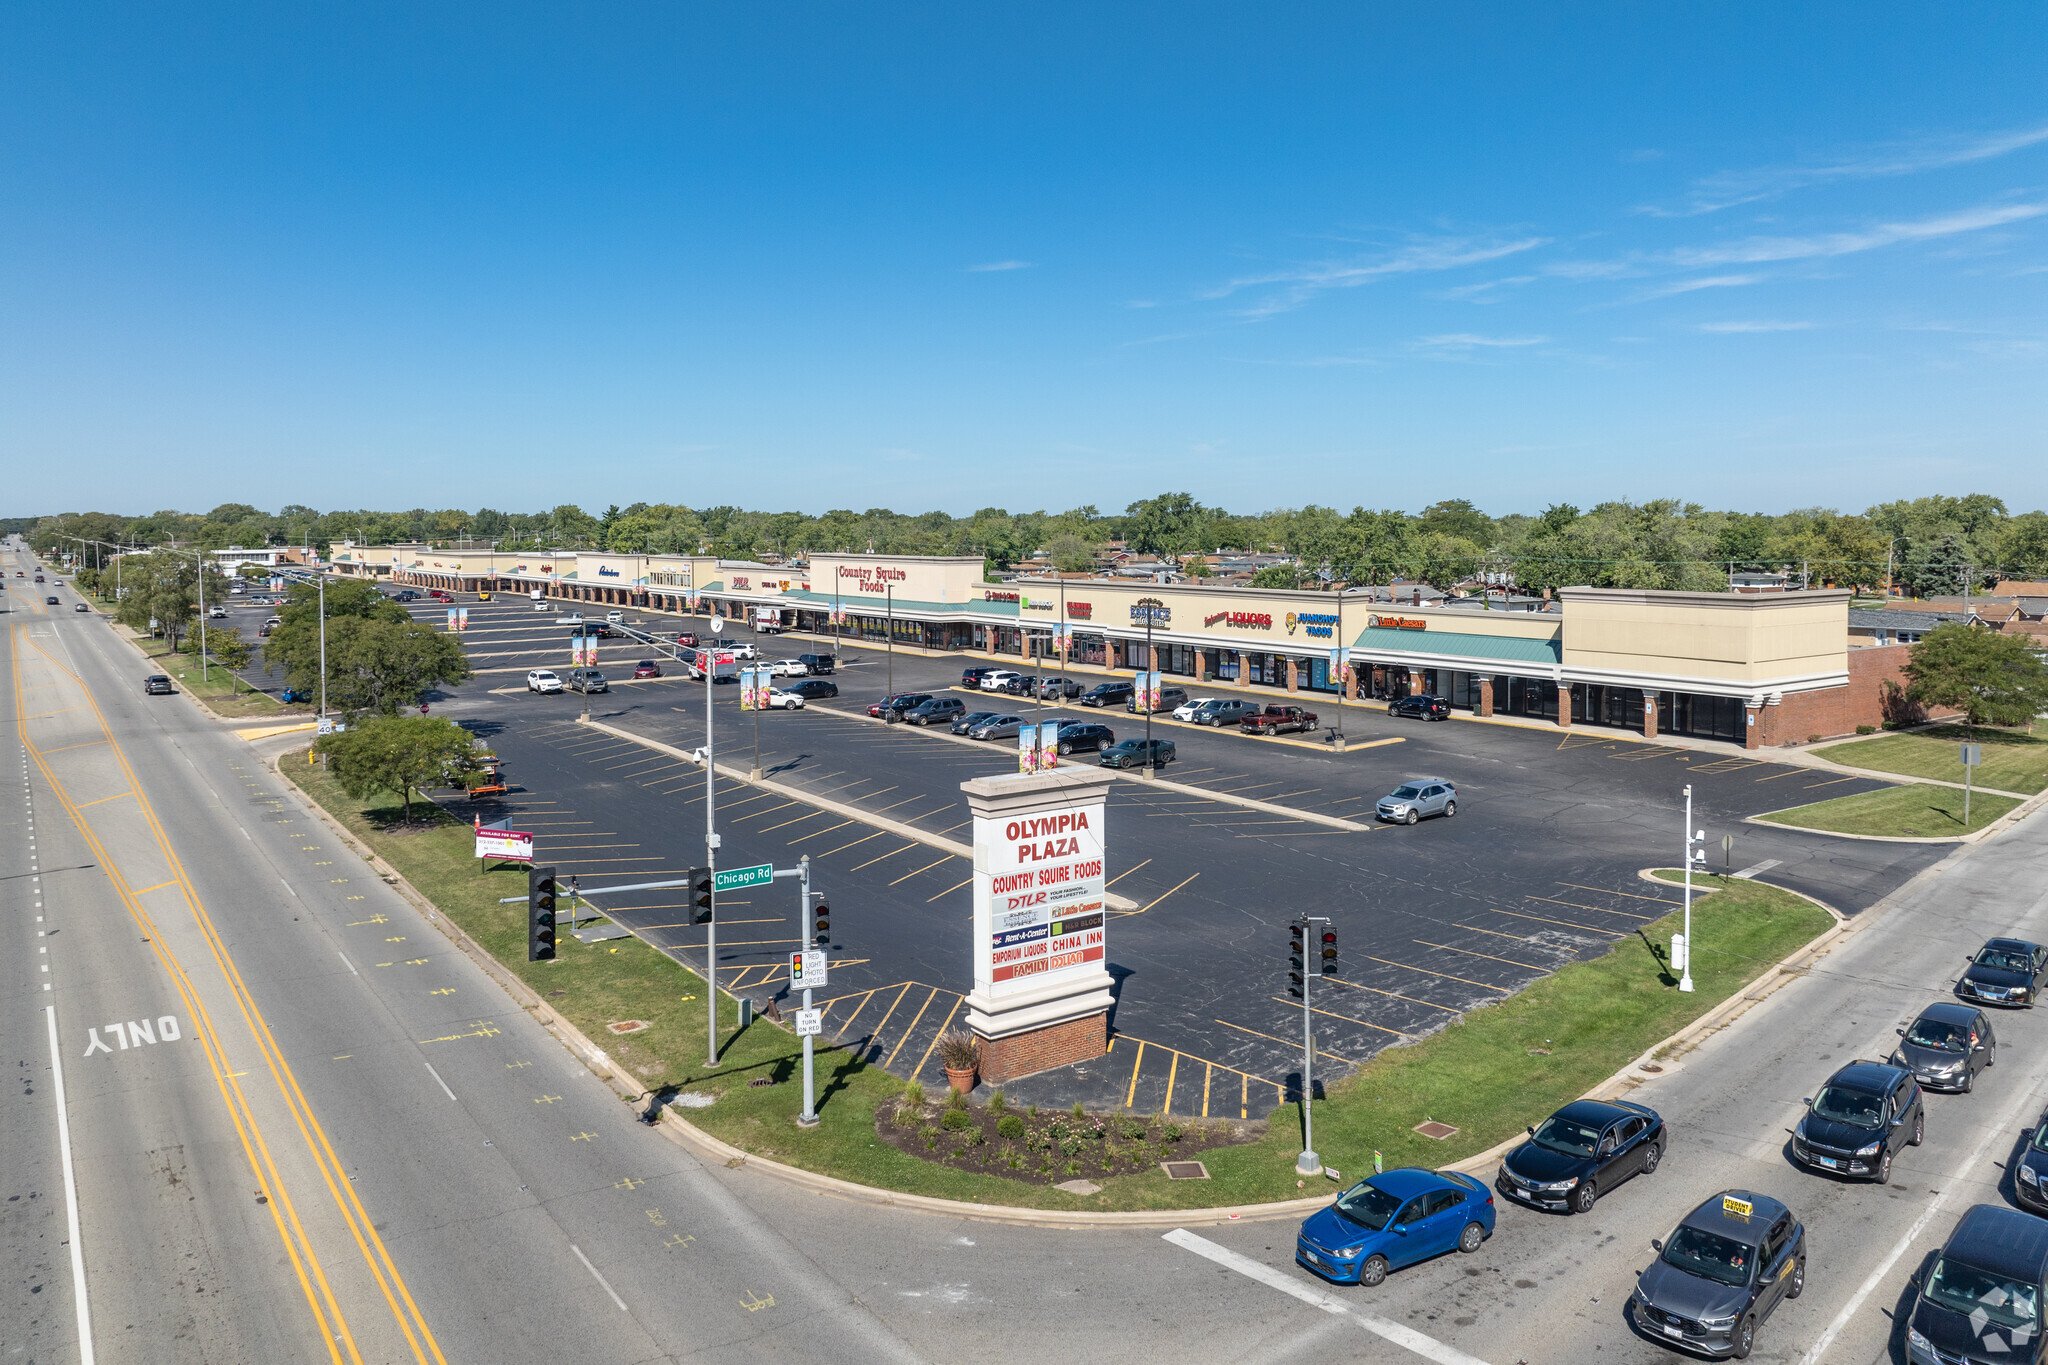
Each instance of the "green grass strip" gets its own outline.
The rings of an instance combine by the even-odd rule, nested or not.
[[[1826,832],[1895,837],[1957,836],[1983,829],[2022,803],[2017,798],[1976,792],[1970,798],[1968,824],[1964,820],[1965,793],[1960,789],[1928,784],[1912,784],[1852,795],[1759,816],[1763,821]]]
[[[1959,748],[1964,742],[1980,745],[1984,762],[1978,766],[1972,781],[1978,786],[2032,794],[2048,789],[2048,739],[2027,731],[1962,725],[1943,725],[1924,730],[1826,746],[1813,751],[1841,764],[1905,776],[1952,782],[1964,782]]]
[[[475,939],[649,1089],[667,1086],[716,1094],[715,1105],[686,1112],[690,1122],[742,1150],[842,1179],[900,1192],[1018,1207],[1102,1210],[1164,1209],[1254,1203],[1300,1197],[1292,1167],[1301,1139],[1297,1107],[1276,1110],[1264,1138],[1201,1153],[1211,1180],[1170,1182],[1158,1171],[1104,1180],[1101,1194],[1084,1196],[918,1160],[877,1139],[874,1114],[901,1094],[904,1084],[844,1049],[820,1047],[816,1056],[819,1126],[800,1131],[800,1045],[792,1033],[760,1019],[739,1031],[735,1003],[721,998],[720,1061],[707,1066],[703,979],[633,938],[589,947],[565,935],[557,963],[526,963],[524,904],[498,905],[498,897],[524,894],[523,870],[477,871],[469,826],[436,810],[411,830],[397,829],[398,801],[353,802],[300,751],[282,760],[281,769]],[[1515,996],[1477,1010],[1417,1044],[1385,1051],[1356,1074],[1334,1083],[1315,1107],[1316,1148],[1348,1178],[1370,1171],[1375,1148],[1386,1165],[1442,1165],[1487,1148],[1575,1097],[1736,991],[1831,924],[1828,915],[1798,897],[1751,881],[1700,899],[1695,908],[1695,994],[1681,995],[1663,967],[1673,919],[1659,920],[1595,959],[1565,965]],[[1555,961],[1545,948],[1500,938],[1482,951],[1543,967]],[[1212,1112],[1236,1115],[1237,1081],[1218,1070]],[[1430,1117],[1461,1129],[1453,1139],[1435,1142],[1410,1130]],[[1199,1066],[1183,1059],[1179,1094],[1199,1094]],[[610,1034],[607,1023],[644,1019],[651,1028],[623,1037]],[[1322,1003],[1334,1002],[1342,987],[1319,987]],[[765,1076],[778,1084],[755,1089],[747,1082]]]

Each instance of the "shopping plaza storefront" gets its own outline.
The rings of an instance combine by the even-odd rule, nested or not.
[[[1513,715],[1568,726],[1614,727],[1647,735],[1681,734],[1751,747],[1844,732],[1884,718],[1883,680],[1896,677],[1905,648],[1849,648],[1845,591],[1749,594],[1565,588],[1540,612],[1483,610],[1472,606],[1395,606],[1340,594],[1050,576],[986,583],[982,558],[818,554],[803,566],[734,562],[703,556],[470,553],[452,556],[407,547],[389,574],[393,583],[458,591],[514,591],[573,602],[722,617],[843,640],[1008,657],[1044,668],[1067,662],[1122,671],[1153,667],[1170,678],[1305,695],[1387,700],[1426,691],[1478,716]]]

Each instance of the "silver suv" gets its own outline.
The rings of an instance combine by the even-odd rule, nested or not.
[[[1449,780],[1439,777],[1420,777],[1407,780],[1392,793],[1380,800],[1376,808],[1376,815],[1381,820],[1399,822],[1412,825],[1425,815],[1454,816],[1457,810],[1456,789]]]

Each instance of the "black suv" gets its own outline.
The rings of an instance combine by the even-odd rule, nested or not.
[[[2032,1007],[2036,1000],[2044,967],[2048,967],[2048,948],[2032,942],[2003,938],[1989,940],[1975,955],[1955,988],[1959,996],[1992,1004]]]
[[[1907,1359],[1920,1365],[1954,1362],[2037,1360],[2041,1326],[2038,1316],[2044,1286],[2048,1286],[2048,1225],[2015,1210],[1980,1203],[1965,1212],[1931,1267],[1914,1278],[1915,1296],[1907,1315]]]
[[[1640,1273],[1629,1307],[1635,1329],[1651,1339],[1711,1357],[1745,1359],[1752,1353],[1756,1329],[1780,1303],[1803,1293],[1807,1247],[1803,1225],[1777,1199],[1744,1190],[1729,1190],[1709,1198],[1688,1215],[1667,1238],[1650,1242],[1659,1258]]]
[[[984,676],[993,672],[1002,671],[998,666],[974,666],[964,669],[961,678],[961,686],[978,689]]]
[[[806,666],[812,675],[829,675],[835,672],[836,656],[829,654],[802,653],[795,657]]]
[[[887,696],[869,706],[867,712],[870,717],[888,720],[901,720],[906,712],[932,699],[931,694],[921,693],[904,693]]]
[[[810,701],[837,697],[838,691],[836,684],[820,679],[812,678],[789,682],[782,690]]]
[[[1090,707],[1103,707],[1120,702],[1128,702],[1134,695],[1133,683],[1124,681],[1113,681],[1099,684],[1078,698],[1078,705]]]
[[[1578,1100],[1557,1111],[1538,1128],[1527,1129],[1530,1139],[1504,1158],[1494,1188],[1507,1197],[1526,1204],[1578,1213],[1590,1213],[1598,1196],[1636,1174],[1652,1174],[1657,1169],[1666,1140],[1664,1123],[1655,1111],[1634,1103]]]
[[[609,690],[607,681],[598,669],[570,669],[564,682],[569,690],[588,694],[605,693]]]
[[[1391,716],[1409,716],[1436,721],[1446,720],[1450,716],[1451,706],[1447,699],[1429,694],[1417,694],[1399,699],[1389,704],[1387,713]]]
[[[1790,1141],[1794,1160],[1809,1167],[1886,1184],[1895,1153],[1905,1145],[1919,1145],[1924,1137],[1924,1097],[1912,1074],[1902,1068],[1872,1061],[1855,1061],[1839,1069],[1814,1097],[1807,1099],[1808,1112],[1799,1122]]]
[[[1993,1065],[1996,1042],[1991,1024],[1982,1011],[1971,1005],[1944,1002],[1928,1006],[1911,1025],[1898,1030],[1902,1041],[1889,1060],[1892,1064],[1912,1071],[1923,1087],[1969,1092],[1979,1071]]]
[[[1077,722],[1060,727],[1056,734],[1057,752],[1063,755],[1085,750],[1099,753],[1113,746],[1116,742],[1115,734],[1108,726],[1089,722]]]
[[[932,698],[902,712],[902,719],[909,724],[922,727],[934,724],[950,724],[953,719],[965,711],[964,703],[956,698]]]

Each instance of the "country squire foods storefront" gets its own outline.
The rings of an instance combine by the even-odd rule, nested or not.
[[[1758,595],[1565,588],[1544,613],[1489,611],[1463,607],[1401,607],[1338,595],[1064,576],[985,583],[981,558],[816,554],[807,565],[771,566],[697,556],[414,554],[392,572],[394,582],[459,590],[540,590],[547,598],[766,622],[811,635],[952,652],[974,651],[1042,669],[1069,663],[1118,670],[1153,668],[1186,686],[1215,681],[1258,691],[1384,701],[1426,691],[1478,716],[1508,715],[1557,724],[1696,736],[1753,747],[1874,724],[1883,718],[1880,672],[1896,667],[1891,646],[1848,650],[1846,593],[1830,590]]]

